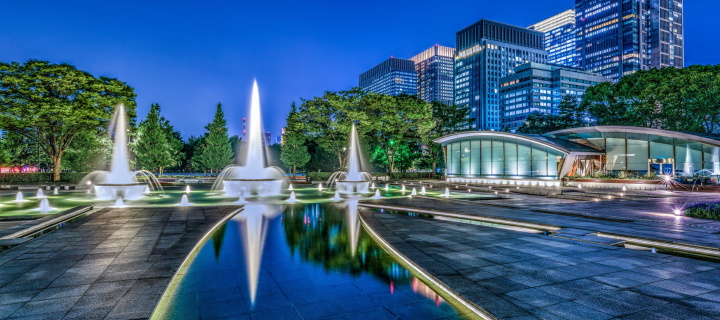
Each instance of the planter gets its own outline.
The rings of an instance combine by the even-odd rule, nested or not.
[[[566,182],[592,183],[608,183],[631,184],[659,184],[663,181],[659,180],[645,180],[623,179],[570,179],[564,178],[563,181]]]

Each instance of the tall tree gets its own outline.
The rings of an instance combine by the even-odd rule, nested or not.
[[[466,130],[469,126],[469,106],[448,105],[438,101],[434,101],[431,106],[432,118],[434,125],[427,133],[421,136],[422,143],[425,147],[425,156],[431,164],[433,173],[437,173],[437,164],[443,162],[443,151],[441,145],[433,141],[439,138],[455,132]]]
[[[135,96],[133,89],[117,79],[102,77],[97,78],[68,64],[52,64],[46,61],[30,60],[23,64],[15,62],[9,63],[0,63],[0,128],[17,133],[37,142],[53,162],[53,181],[59,181],[63,154],[78,134],[82,132],[96,130],[107,125],[113,114],[114,107],[119,103],[124,103],[130,119],[134,118]]]
[[[221,103],[217,103],[216,112],[212,122],[205,127],[207,131],[201,148],[198,160],[204,168],[216,173],[221,169],[233,163],[233,152],[228,133],[226,120],[222,108]]]
[[[147,116],[138,126],[136,137],[131,145],[134,154],[138,165],[143,169],[157,172],[162,175],[164,168],[174,166],[180,163],[183,155],[180,153],[182,146],[182,141],[179,132],[175,132],[169,122],[161,114],[161,110],[159,104],[153,103]]]
[[[297,168],[305,165],[310,159],[307,146],[305,144],[306,138],[304,124],[302,123],[294,101],[291,105],[291,110],[286,120],[286,124],[285,131],[283,135],[283,142],[281,149],[280,159],[288,168],[292,168],[293,176],[293,181],[296,176]]]
[[[371,128],[368,134],[368,139],[371,144],[380,148],[387,160],[388,173],[392,177],[399,154],[399,147],[403,144],[417,143],[422,136],[426,135],[435,125],[432,118],[432,105],[420,99],[416,96],[402,95],[397,97],[370,93],[363,100],[363,107],[368,114],[367,126]]]
[[[518,130],[519,133],[534,134],[542,134],[553,131],[582,126],[586,124],[587,115],[579,108],[578,104],[577,97],[573,95],[566,95],[561,102],[559,106],[560,111],[559,115],[553,114],[541,113],[537,112],[529,114],[524,124]]]
[[[97,131],[95,132],[88,131],[79,133],[69,146],[64,155],[62,161],[62,168],[77,172],[87,172],[99,169],[106,169],[97,165],[101,164],[104,165],[110,163],[113,143],[108,135],[102,132]]]

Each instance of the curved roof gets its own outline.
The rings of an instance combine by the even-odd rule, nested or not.
[[[513,138],[539,144],[566,154],[572,153],[589,154],[602,154],[602,151],[582,144],[557,138],[531,134],[519,134],[497,131],[465,131],[444,136],[435,140],[436,143],[446,144],[455,140],[486,136],[495,136]]]
[[[696,133],[671,131],[660,129],[630,126],[592,126],[588,127],[580,127],[560,130],[547,133],[545,135],[555,138],[558,135],[589,133],[628,133],[645,134],[661,136],[686,140],[710,145],[720,147],[720,136],[716,135]]]

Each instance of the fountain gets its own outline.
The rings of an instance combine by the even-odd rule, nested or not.
[[[401,184],[401,192],[403,193],[407,192],[406,191],[404,183],[402,186]]]
[[[380,193],[378,188],[375,192],[375,194],[370,198],[373,199],[381,199],[383,198]]]
[[[188,198],[187,194],[183,194],[181,198],[181,199],[180,203],[176,204],[178,206],[190,206],[194,204],[192,203],[190,203]]]
[[[411,194],[413,196],[417,195],[416,189],[414,188],[413,187]]]
[[[389,191],[389,185],[387,184],[385,184],[385,191]]]
[[[59,188],[57,187],[56,186],[53,190],[53,195],[58,195],[59,193]]]
[[[49,204],[49,202],[47,198],[42,198],[42,201],[41,199],[40,204],[38,210],[43,213],[46,213],[51,211],[55,209],[53,208],[51,208]]]
[[[231,165],[222,170],[213,186],[213,190],[223,190],[227,196],[238,196],[241,194],[248,196],[254,195],[263,197],[280,195],[284,181],[283,172],[279,168],[273,167],[266,167],[265,150],[263,146],[263,139],[261,126],[262,122],[257,82],[255,81],[253,85],[249,120],[248,135],[246,158],[243,166]]]
[[[293,186],[294,185],[290,184],[288,189],[289,191],[293,191]]]
[[[186,194],[189,194],[191,191],[191,189],[189,185],[187,185],[185,191]]]
[[[318,191],[322,192],[323,188],[321,182],[318,186]]]
[[[281,212],[280,207],[273,207],[265,205],[246,205],[243,211],[231,219],[237,219],[242,221],[241,227],[242,227],[241,233],[244,241],[243,241],[251,304],[254,304],[256,298],[262,255],[269,221]]]
[[[292,191],[289,198],[288,198],[287,202],[293,204],[296,202],[296,198],[295,193],[296,192]]]
[[[371,185],[371,189],[375,190],[376,188],[375,183],[372,183]]]
[[[442,195],[446,198],[449,198],[450,197],[449,188],[446,188],[445,191],[444,195]]]
[[[247,202],[243,194],[241,193],[239,197],[238,201],[234,202],[234,204],[236,204],[243,205],[247,203]]]
[[[97,198],[101,200],[111,200],[120,197],[129,200],[136,200],[143,197],[147,188],[158,190],[162,189],[159,183],[153,174],[147,170],[131,171],[128,160],[127,139],[127,125],[125,108],[123,104],[119,104],[115,111],[112,128],[114,132],[114,145],[110,171],[95,171],[90,173],[81,180],[81,184],[92,186],[94,183],[94,188]],[[137,176],[142,176],[147,182],[139,182]]]
[[[19,203],[26,202],[29,200],[25,200],[23,195],[22,192],[17,192],[15,200],[15,202]]]
[[[336,202],[343,200],[342,199],[340,196],[340,195],[339,191],[336,190],[334,197],[331,199]]]
[[[426,190],[424,186],[421,188],[421,190],[420,194],[423,195],[427,194],[426,193]]]
[[[114,205],[110,207],[115,208],[123,208],[125,207],[124,202],[122,197],[117,197]]]
[[[44,193],[42,189],[38,189],[37,191],[36,198],[45,198],[45,197]]]
[[[355,124],[352,124],[347,160],[348,164],[348,172],[341,171],[337,172],[330,176],[327,182],[330,187],[335,182],[336,188],[339,192],[347,194],[354,193],[368,193],[372,177],[369,173],[360,171],[360,147],[358,141],[358,136]]]

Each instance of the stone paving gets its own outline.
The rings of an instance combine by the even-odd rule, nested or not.
[[[669,199],[656,198],[630,201],[608,200],[596,202],[567,203],[563,202],[533,206],[517,206],[518,198],[529,197],[551,200],[551,198],[511,194],[510,199],[487,201],[449,201],[444,199],[415,197],[411,199],[404,198],[367,201],[373,204],[398,206],[501,218],[547,224],[562,227],[560,234],[581,235],[597,232],[604,232],[642,237],[666,241],[682,242],[688,244],[720,248],[720,221],[685,217],[668,214],[675,208],[682,204],[697,201],[697,199],[680,197]],[[585,216],[571,216],[553,213],[550,211],[574,212]],[[537,210],[546,210],[550,212],[541,212]],[[602,220],[608,218],[616,221]],[[719,199],[714,195],[705,195],[710,196]]]
[[[53,232],[20,245],[0,254],[0,318],[21,319],[132,319],[149,317],[175,272],[188,254],[205,234],[221,219],[240,207],[234,206],[212,207],[165,207],[113,209],[107,208]]]
[[[365,221],[397,250],[456,291],[501,319],[717,319],[720,312],[720,264],[673,256],[497,228],[394,214],[381,213],[370,209],[362,209],[361,214]]]

